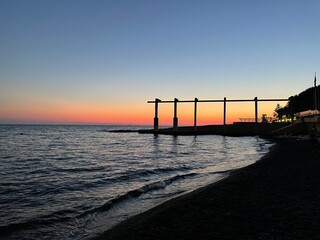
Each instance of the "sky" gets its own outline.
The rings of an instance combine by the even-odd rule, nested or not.
[[[104,124],[153,124],[154,105],[146,102],[153,99],[172,100],[176,98],[182,100],[197,99],[222,99],[285,98],[296,94],[312,86],[315,72],[320,72],[319,58],[320,48],[320,0],[265,1],[241,0],[208,1],[172,0],[54,0],[0,0],[0,123],[11,123]],[[223,104],[202,104],[198,103],[199,118],[198,124],[221,123]],[[254,116],[254,103],[227,104],[227,121],[232,122],[239,118]],[[193,105],[180,103],[177,109],[180,124],[191,124],[193,117]],[[159,104],[159,117],[160,125],[172,124],[173,104]],[[259,103],[259,116],[263,113],[272,114],[277,102]]]

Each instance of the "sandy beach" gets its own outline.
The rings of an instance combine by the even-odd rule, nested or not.
[[[108,231],[96,239],[319,239],[320,235],[319,225],[320,221],[320,145],[313,145],[308,141],[286,140],[278,141],[268,154],[255,164],[234,172],[227,178],[203,188],[169,201],[135,217],[131,218]]]

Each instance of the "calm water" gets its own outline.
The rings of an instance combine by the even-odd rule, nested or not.
[[[253,163],[267,152],[271,144],[265,140],[257,137],[243,137],[239,138],[216,136],[183,136],[179,137],[167,136],[140,135],[136,133],[108,133],[109,129],[121,129],[125,127],[109,126],[58,126],[0,125],[0,238],[17,239],[80,239],[91,237],[124,219],[154,206],[168,199],[198,188],[225,177],[230,170],[239,168]]]

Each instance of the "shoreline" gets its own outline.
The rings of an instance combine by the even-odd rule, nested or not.
[[[287,140],[278,140],[268,153],[255,163],[231,173],[228,177],[196,190],[165,202],[147,211],[132,217],[98,236],[91,239],[208,239],[216,238],[221,239],[241,239],[256,238],[269,239],[282,238],[293,239],[307,236],[312,239],[317,237],[319,232],[315,223],[320,219],[320,196],[316,193],[320,193],[320,156],[319,145],[312,145],[307,141]]]

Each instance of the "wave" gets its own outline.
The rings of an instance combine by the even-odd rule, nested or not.
[[[142,179],[147,181],[151,175],[156,176],[160,174],[164,174],[172,172],[186,171],[191,169],[187,167],[179,168],[174,168],[168,167],[170,168],[149,169],[145,169],[129,170],[125,172],[122,172],[114,176],[110,177],[100,177],[95,179],[91,179],[90,182],[75,181],[71,182],[67,185],[61,186],[42,185],[43,189],[42,191],[34,191],[33,194],[40,195],[52,195],[52,196],[66,192],[70,192],[77,191],[83,189],[89,189],[96,188],[100,186],[104,186],[109,183],[113,184],[117,182],[120,183],[126,182],[137,179]],[[54,171],[61,172],[66,172],[70,173],[85,172],[86,170],[85,168],[70,168],[68,169],[60,169]],[[87,169],[88,172],[93,172],[95,171],[99,172],[103,172],[104,167],[94,167]],[[35,170],[31,172],[32,174],[41,173],[45,173],[45,170]],[[50,172],[46,173],[50,175]]]
[[[179,180],[197,175],[197,173],[189,173],[182,175],[176,175],[167,179],[154,182],[145,185],[139,188],[130,191],[113,199],[112,199],[101,206],[88,210],[82,213],[74,210],[69,210],[67,209],[54,212],[44,216],[42,216],[27,220],[23,222],[9,224],[0,226],[0,236],[8,236],[16,231],[21,230],[31,230],[37,227],[42,226],[53,223],[69,221],[74,221],[74,219],[86,217],[88,215],[96,213],[108,211],[109,210],[116,205],[128,200],[140,197],[142,195],[154,191],[166,188],[166,187],[174,182]]]
[[[110,210],[115,205],[130,199],[140,197],[140,196],[149,192],[166,188],[166,187],[174,182],[188,177],[192,177],[199,174],[195,173],[189,173],[187,174],[174,176],[168,179],[162,180],[147,184],[147,185],[143,186],[140,188],[132,190],[109,201],[101,206],[98,207],[85,212],[81,214],[81,217],[98,212],[102,212]]]
[[[21,230],[33,230],[39,226],[44,226],[52,223],[63,222],[69,221],[74,219],[72,215],[74,215],[76,211],[68,210],[62,210],[45,216],[37,217],[21,222],[8,224],[9,225],[4,225],[0,226],[0,238],[4,237]],[[66,215],[67,216],[62,216],[62,215]]]
[[[112,178],[107,178],[108,180],[117,181],[125,181],[129,179],[131,180],[132,179],[143,177],[156,174],[160,174],[172,172],[185,171],[192,170],[192,168],[184,166],[185,167],[175,168],[171,167],[163,168],[145,169],[129,170],[125,172],[119,173],[120,176],[110,177]]]
[[[92,167],[76,167],[64,168],[60,168],[54,169],[55,172],[59,172],[72,173],[91,172],[100,171],[106,170],[104,166],[94,166]]]
[[[232,172],[236,170],[237,170],[237,168],[235,169],[221,170],[219,171],[209,172],[209,174],[223,174]]]

